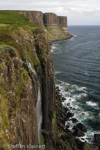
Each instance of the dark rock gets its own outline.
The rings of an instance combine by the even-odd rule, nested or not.
[[[86,142],[85,142],[82,146],[81,150],[99,150],[99,148],[97,146],[90,144]]]
[[[67,130],[69,127],[69,125],[66,125]]]
[[[64,127],[65,121],[70,120],[74,123],[78,122],[79,121],[75,118],[71,118],[74,114],[70,112],[70,103],[69,106],[67,108],[63,107],[61,103],[61,99],[63,99],[59,92],[56,91],[56,94],[58,98],[56,101],[56,105],[57,117],[57,132],[58,130],[57,134],[59,138],[57,138],[56,143],[56,150],[100,150],[98,147],[98,146],[90,144],[86,142],[85,143],[80,141],[80,140],[75,138],[76,136],[80,136],[79,137],[86,135],[83,133],[87,131],[87,130],[85,126],[83,124],[79,123],[78,123],[76,127],[72,128],[74,129],[74,133],[72,133],[67,129],[71,126],[67,125],[66,125],[65,129]],[[58,99],[61,98],[60,100]],[[67,120],[66,118],[67,115]]]
[[[67,118],[73,117],[74,115],[74,113],[68,112],[67,114]]]
[[[61,139],[58,139],[56,143],[56,150],[72,150],[72,149],[67,141],[66,143],[64,139],[63,141],[62,137]]]
[[[66,98],[62,97],[62,100],[66,100]]]
[[[85,135],[84,132],[83,132],[78,128],[76,127],[72,128],[74,129],[74,133],[72,133],[76,136],[80,137]]]
[[[75,118],[73,118],[71,119],[73,123],[75,123],[79,121]]]
[[[97,145],[100,146],[100,134],[94,134],[94,140]]]
[[[87,130],[85,126],[81,123],[77,124],[77,129],[78,127],[81,131],[86,132],[87,132]]]
[[[78,145],[79,150],[81,150],[81,149],[83,146],[83,142],[82,142],[78,139],[76,139],[77,147]]]

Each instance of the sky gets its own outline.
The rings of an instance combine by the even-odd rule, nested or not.
[[[0,0],[0,10],[36,10],[44,12],[52,12],[57,14],[58,15],[63,16],[67,16],[68,18],[68,25],[100,25],[100,0]]]

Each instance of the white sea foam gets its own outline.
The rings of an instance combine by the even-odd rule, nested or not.
[[[88,89],[85,87],[77,87],[77,91],[82,91],[87,92],[84,90]]]
[[[62,53],[61,46],[60,45],[55,43],[55,44],[52,45],[50,49],[51,51],[51,53],[58,54]]]
[[[67,121],[65,122],[65,126],[67,126],[68,124],[69,128],[68,128],[72,133],[74,131],[73,128],[76,124],[77,126],[77,123],[73,123],[72,120]]]
[[[61,54],[62,52],[62,50],[60,49],[52,49],[51,47],[51,53],[57,54]]]
[[[55,75],[60,74],[62,72],[58,71],[55,71]]]
[[[76,85],[71,85],[68,83],[58,80],[57,79],[57,83],[56,87],[57,85],[61,91],[60,92],[65,98],[65,99],[62,103],[63,106],[69,109],[70,112],[74,113],[74,118],[76,118],[80,121],[76,123],[76,124],[72,122],[71,120],[65,122],[65,126],[68,125],[69,125],[69,129],[72,133],[73,131],[73,127],[78,123],[80,122],[84,124],[87,119],[89,119],[93,120],[93,116],[94,117],[92,112],[90,111],[84,111],[84,107],[83,106],[82,108],[83,104],[81,106],[81,98],[86,98],[88,94],[88,91],[86,87],[80,87]],[[86,126],[88,129],[87,133],[85,133],[85,136],[81,137],[76,137],[78,138],[83,142],[87,141],[88,143],[92,143],[90,142],[93,141],[94,133],[96,133],[91,130],[93,129]],[[90,101],[88,102],[86,102],[86,104],[96,108],[96,109],[99,108],[98,104],[94,102]],[[84,100],[84,104],[85,106],[85,102]],[[99,133],[98,131],[97,133]]]
[[[76,37],[77,36],[73,34],[73,37],[68,40],[74,40]]]
[[[72,98],[79,99],[83,96],[80,94],[76,94],[72,96],[74,97]]]
[[[71,34],[75,37],[78,37],[74,34]]]
[[[66,99],[63,103],[62,101],[63,106],[66,106],[66,104],[71,106],[72,108],[73,106],[73,102],[76,102],[74,101],[76,100],[71,97],[66,97]]]
[[[77,91],[78,91],[82,92],[81,91],[86,93],[87,91],[86,92],[87,88],[85,87],[79,87],[76,85],[72,85],[71,87],[73,91],[73,89]]]
[[[71,87],[75,89],[77,88],[77,85],[72,85]]]
[[[55,49],[57,47],[54,45],[50,48]]]
[[[90,101],[85,103],[88,105],[94,107],[98,106],[98,104],[94,102]]]
[[[85,74],[86,76],[90,76],[86,71]]]
[[[56,80],[56,81],[64,86],[64,85],[69,86],[70,84],[62,81],[60,80]]]
[[[89,130],[85,133],[85,136],[81,137],[75,137],[78,139],[83,142],[85,142],[85,141],[89,143],[92,143],[93,142],[94,134],[100,134],[100,132],[96,131],[94,131],[91,129]]]

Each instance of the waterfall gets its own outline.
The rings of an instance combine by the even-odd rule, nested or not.
[[[36,111],[37,118],[38,128],[38,142],[40,146],[42,144],[41,135],[41,131],[42,119],[42,115],[41,102],[41,92],[39,80],[38,81],[38,93],[37,98]],[[34,71],[30,63],[28,62],[26,63],[29,69],[29,71],[33,73],[37,78],[38,79],[37,75],[35,71],[35,69]],[[33,78],[33,80],[34,80],[34,79]]]
[[[36,108],[37,115],[38,127],[38,141],[40,146],[42,144],[41,139],[41,128],[42,120],[42,116],[41,103],[41,96],[40,87],[40,83],[38,81],[38,94]]]
[[[36,71],[35,73],[35,69],[34,71],[31,65],[31,63],[27,62],[26,63],[28,67],[30,72],[31,71],[35,76],[37,76]]]

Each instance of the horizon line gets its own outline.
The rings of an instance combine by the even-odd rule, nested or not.
[[[92,25],[90,24],[86,25],[82,25],[76,24],[78,25],[74,24],[75,25],[70,24],[67,26],[100,26],[100,25],[94,25],[96,24]]]

